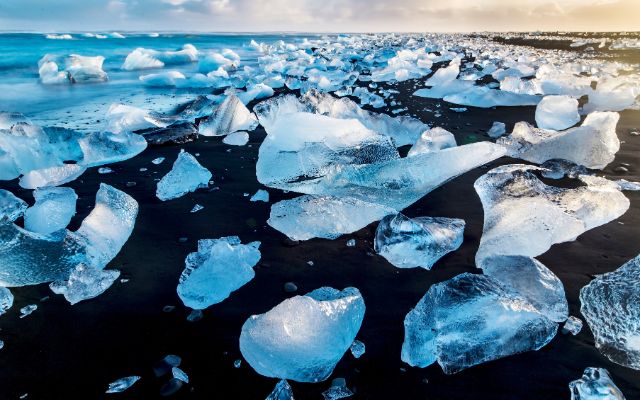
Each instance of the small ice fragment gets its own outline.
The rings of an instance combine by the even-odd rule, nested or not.
[[[0,349],[4,348],[4,341],[0,340]]]
[[[268,191],[261,189],[259,189],[250,199],[250,201],[255,202],[260,201],[268,203],[269,201],[269,195]]]
[[[241,361],[242,360],[239,359],[235,360],[233,364],[236,369],[240,368],[241,366]]]
[[[269,395],[265,400],[294,400],[292,389],[286,380],[282,379],[276,385],[273,391]]]
[[[506,128],[505,124],[501,122],[495,121],[487,133],[489,137],[493,138],[497,138],[503,136],[506,132]]]
[[[101,167],[98,169],[98,173],[101,174],[107,174],[115,172],[110,168],[108,167]]]
[[[187,374],[181,369],[175,366],[171,369],[173,377],[185,383],[189,383],[189,379]]]
[[[340,378],[337,378],[333,380],[331,387],[322,393],[324,400],[337,400],[353,396],[354,393],[346,387],[346,383],[344,379]]]
[[[248,193],[243,193],[243,197],[247,197],[251,194]]]
[[[362,342],[358,340],[354,340],[350,347],[350,350],[352,354],[355,358],[360,358],[365,352],[365,344]]]
[[[109,387],[105,393],[119,393],[124,391],[130,388],[134,384],[142,377],[139,376],[131,376],[127,377],[121,378],[111,383],[109,383]]]
[[[566,130],[580,121],[580,116],[578,112],[578,101],[570,96],[562,95],[545,96],[536,107],[535,118],[537,126],[542,129],[561,130]]]
[[[199,321],[203,318],[203,314],[202,310],[198,309],[193,309],[187,317],[187,321],[191,322],[195,322]]]
[[[562,330],[563,333],[571,333],[572,335],[576,335],[581,331],[583,326],[583,322],[578,318],[574,316],[569,316],[569,317],[564,324]]]
[[[181,150],[170,172],[165,175],[157,184],[156,196],[163,201],[179,198],[185,194],[201,188],[206,188],[212,176],[211,172],[205,168],[189,153]]]
[[[414,156],[420,154],[437,151],[439,150],[457,146],[457,144],[454,136],[451,132],[439,127],[434,127],[423,132],[420,137],[408,152],[407,156]]]
[[[467,108],[466,107],[462,107],[460,108],[450,108],[450,110],[455,112],[458,113],[466,112],[467,110]]]
[[[242,146],[246,145],[249,139],[249,134],[245,131],[239,131],[231,133],[223,138],[222,142],[229,145]]]
[[[574,381],[570,382],[569,387],[571,394],[571,400],[625,400],[625,398],[620,390],[612,380],[607,370],[603,368],[590,367],[585,369],[582,378]]]
[[[161,360],[154,364],[153,369],[154,373],[156,377],[161,377],[172,371],[172,368],[180,366],[182,359],[178,355],[169,354]]]
[[[21,308],[20,310],[21,316],[20,314],[20,318],[23,318],[29,315],[33,312],[38,308],[37,305],[33,304],[32,304]]]
[[[173,395],[181,389],[184,384],[182,380],[176,378],[172,378],[161,386],[159,393],[161,397],[168,397]]]
[[[71,273],[67,281],[55,281],[50,284],[51,290],[57,294],[63,294],[65,298],[72,305],[84,300],[92,299],[98,296],[108,289],[120,275],[120,271],[116,270],[103,270],[81,264],[79,264]]]
[[[195,205],[194,206],[190,212],[193,213],[197,212],[205,208],[202,205],[198,204],[197,204]]]
[[[354,239],[349,239],[346,243],[347,247],[354,247],[356,244],[356,240]]]
[[[164,157],[160,157],[156,158],[151,161],[154,165],[158,165],[162,163],[165,159]]]
[[[8,288],[4,287],[0,287],[0,315],[4,314],[13,305],[14,297]]]
[[[310,260],[311,261],[307,261],[307,264],[310,266],[314,266],[314,262]]]
[[[148,169],[144,167],[142,167],[138,170],[141,172],[146,172]]]

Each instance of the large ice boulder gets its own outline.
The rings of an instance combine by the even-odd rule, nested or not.
[[[185,268],[180,277],[177,292],[185,306],[195,309],[204,309],[213,304],[219,303],[227,298],[230,294],[250,281],[255,275],[253,268],[260,259],[261,254],[258,248],[261,242],[252,242],[248,244],[242,244],[237,236],[198,240],[198,251],[188,255],[185,261]]]
[[[564,130],[571,127],[580,121],[580,116],[578,112],[578,101],[574,98],[566,95],[554,96],[545,96],[536,107],[535,118],[538,128],[554,130]]]
[[[399,213],[393,215],[389,215],[381,220],[376,231],[374,245],[374,250],[397,268],[410,268],[421,267],[428,270],[444,255],[459,248],[462,243],[465,224],[463,220],[459,219],[439,217],[421,217],[410,219]]]
[[[323,287],[306,294],[287,299],[266,313],[252,316],[244,323],[240,336],[240,350],[247,361],[260,375],[303,382],[318,382],[326,380],[331,374],[336,365],[350,347],[358,332],[364,318],[365,306],[363,299],[357,288],[349,287],[341,291],[328,287]]]
[[[623,265],[615,271],[598,276],[580,291],[581,312],[593,333],[597,347],[601,353],[614,362],[640,371],[640,255]]]
[[[198,189],[207,187],[212,176],[211,172],[200,164],[192,154],[181,150],[171,170],[158,182],[157,186],[156,195],[160,200],[165,201],[181,197],[187,193],[192,192]]]
[[[405,337],[402,349],[402,360],[412,366],[425,367],[437,361],[446,374],[452,374],[475,365],[519,353],[539,349],[553,339],[557,332],[557,324],[539,312],[533,304],[489,276],[464,273],[447,281],[432,285],[413,310],[408,313],[404,321]]]

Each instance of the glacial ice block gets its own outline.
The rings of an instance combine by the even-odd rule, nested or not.
[[[407,155],[411,156],[457,146],[457,144],[454,136],[451,132],[439,127],[434,127],[422,133],[419,139],[412,146]]]
[[[373,203],[368,203],[357,199],[326,196],[311,196],[307,195],[288,200],[283,200],[272,205],[270,216],[267,222],[270,226],[286,235],[293,240],[306,240],[317,237],[321,238],[334,239],[344,234],[351,233],[363,228],[389,214],[396,213],[393,208]]]
[[[496,167],[478,179],[474,185],[484,208],[484,227],[479,249],[476,255],[476,266],[483,268],[485,258],[498,255],[518,255],[534,257],[545,252],[554,244],[574,240],[585,231],[604,224],[623,215],[629,207],[630,203],[620,190],[618,184],[599,177],[583,175],[579,177],[585,185],[574,189],[565,189],[546,185],[531,172],[542,169],[538,167],[518,164]]]
[[[261,255],[258,249],[260,242],[252,242],[248,244],[242,244],[237,236],[198,240],[198,251],[188,255],[185,261],[185,268],[180,277],[177,292],[185,306],[195,309],[205,309],[211,305],[219,303],[226,299],[230,294],[250,281],[255,275],[253,268],[260,259]]]
[[[421,267],[428,270],[444,255],[459,248],[462,243],[465,224],[464,220],[439,217],[421,217],[410,219],[399,213],[394,215],[388,215],[381,220],[376,231],[374,246],[375,251],[396,267],[401,268],[410,268]]]
[[[625,400],[624,396],[620,390],[613,381],[607,370],[602,368],[587,367],[580,379],[570,382],[569,387],[571,394],[571,400]]]
[[[70,275],[66,281],[55,281],[50,284],[50,288],[54,293],[64,295],[65,299],[72,305],[84,300],[92,299],[98,296],[108,289],[120,275],[120,271],[116,270],[104,270],[80,264],[76,268],[72,270]]]
[[[189,153],[181,150],[170,172],[165,175],[157,184],[156,196],[163,201],[179,198],[187,193],[192,192],[198,189],[207,187],[212,175],[210,171],[205,168]]]
[[[107,112],[106,119],[105,131],[115,133],[130,132],[147,128],[166,127],[169,122],[143,109],[127,105],[114,103],[109,108]]]
[[[0,220],[0,257],[3,261],[0,265],[0,286],[21,286],[68,279],[70,272],[81,263],[101,269],[116,256],[132,232],[138,210],[138,203],[127,194],[108,185],[102,184],[96,196],[96,204],[93,210],[83,221],[80,228],[76,232],[62,231],[47,236],[27,231],[6,220]]]
[[[76,212],[76,201],[78,197],[72,188],[61,187],[59,188],[48,188],[36,189],[33,193],[36,203],[25,212],[24,223],[25,228],[29,231],[46,235],[62,229],[65,229]]]
[[[161,68],[167,65],[187,64],[198,60],[198,51],[192,44],[185,44],[180,50],[174,51],[159,51],[151,49],[142,48],[138,48],[128,54],[123,64],[122,69],[127,70],[137,70],[157,68]]]
[[[0,220],[5,218],[12,222],[23,215],[28,206],[25,201],[17,197],[12,193],[8,190],[0,189]]]
[[[509,156],[540,164],[550,159],[564,159],[589,168],[602,169],[613,160],[621,145],[616,133],[616,128],[619,118],[619,114],[611,112],[595,112],[588,115],[581,126],[562,131],[547,130],[535,128],[525,122],[520,122],[516,124],[511,135],[498,139],[497,143],[509,149]]]
[[[218,107],[211,115],[201,120],[199,126],[199,134],[206,136],[224,136],[237,131],[251,131],[257,127],[258,121],[255,115],[250,111],[246,107],[236,95],[230,94]]]
[[[623,265],[615,271],[598,276],[580,291],[581,312],[593,333],[598,350],[613,362],[633,369],[640,370],[640,255]]]
[[[404,320],[405,337],[402,349],[402,360],[412,366],[425,367],[437,361],[446,374],[452,374],[472,366],[511,355],[532,350],[538,350],[552,340],[557,331],[557,324],[547,318],[524,298],[506,288],[493,278],[483,275],[464,273],[447,281],[432,285],[414,309],[409,312]]]
[[[247,361],[260,375],[303,382],[318,382],[326,380],[330,375],[338,362],[349,348],[360,328],[365,312],[365,305],[359,290],[350,286],[341,291],[328,287],[323,287],[301,296],[296,296],[285,300],[264,314],[251,316],[243,325],[240,337],[240,350]]]
[[[535,116],[536,124],[540,129],[561,130],[568,129],[580,121],[580,116],[578,112],[578,102],[575,98],[564,95],[559,96],[545,96],[536,107]]]

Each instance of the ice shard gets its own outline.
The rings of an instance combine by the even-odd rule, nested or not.
[[[293,392],[291,387],[287,381],[283,379],[278,382],[273,390],[265,400],[294,400]]]
[[[36,202],[33,206],[26,210],[24,220],[24,227],[29,231],[46,235],[62,229],[65,229],[76,212],[76,201],[78,197],[73,189],[63,187],[61,188],[50,188],[36,189],[33,193]]]
[[[134,384],[142,377],[139,376],[131,376],[127,377],[121,378],[111,383],[109,383],[107,391],[104,393],[119,393],[124,391],[130,388]]]
[[[161,200],[165,201],[181,197],[187,193],[192,192],[198,189],[207,187],[212,176],[211,172],[205,168],[189,153],[181,150],[170,172],[165,175],[157,184],[156,196]]]
[[[199,128],[199,134],[206,136],[224,136],[239,131],[250,131],[256,128],[258,124],[256,116],[250,111],[246,107],[236,95],[230,94],[218,107],[211,116],[209,116],[200,121]]]
[[[598,276],[580,291],[581,312],[593,333],[598,350],[614,362],[640,371],[640,255],[623,265],[615,271]]]
[[[437,361],[446,374],[452,374],[472,366],[511,355],[532,350],[538,350],[552,340],[557,331],[557,324],[544,316],[528,301],[489,276],[464,273],[446,281],[433,285],[413,310],[408,313],[405,319],[405,338],[402,348],[402,360],[412,366],[425,367]]]
[[[266,313],[252,316],[243,325],[240,337],[240,349],[247,362],[261,375],[303,382],[317,382],[326,380],[352,343],[361,326],[365,311],[365,305],[359,290],[350,286],[342,291],[327,287],[323,287],[302,296],[297,296],[287,299]]]
[[[219,303],[226,299],[230,294],[250,281],[255,275],[253,268],[260,259],[261,255],[259,249],[260,242],[252,242],[248,244],[242,244],[237,236],[198,240],[198,251],[188,255],[185,261],[185,268],[180,277],[177,292],[180,298],[186,306],[195,309],[204,309],[213,304]]]
[[[464,220],[439,217],[421,217],[410,219],[399,213],[384,217],[380,222],[376,231],[374,245],[374,250],[397,268],[412,268],[421,267],[428,270],[444,255],[459,248],[462,243],[465,224]]]
[[[625,400],[624,396],[620,390],[613,381],[607,370],[603,368],[598,368],[590,367],[585,369],[583,375],[580,379],[570,382],[569,387],[571,394],[571,400]]]
[[[120,271],[116,270],[104,270],[80,264],[76,268],[72,270],[70,275],[66,281],[55,281],[50,284],[50,288],[54,293],[64,295],[65,299],[72,305],[84,300],[95,298],[108,289],[120,275]]]

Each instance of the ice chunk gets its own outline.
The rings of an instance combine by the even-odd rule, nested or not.
[[[324,400],[337,400],[353,396],[353,392],[345,386],[332,386],[322,393]]]
[[[616,128],[619,118],[618,113],[606,112],[595,112],[588,115],[580,127],[573,128],[560,132],[535,128],[525,122],[520,122],[516,124],[511,135],[501,138],[496,142],[509,148],[509,156],[519,158],[539,164],[552,159],[564,159],[589,168],[602,169],[613,160],[620,147],[620,142],[616,134]]]
[[[154,165],[158,165],[162,163],[165,159],[164,157],[160,157],[153,159],[152,162]]]
[[[525,94],[519,94],[495,89],[491,89],[485,86],[472,86],[465,90],[444,96],[443,100],[454,104],[484,108],[503,106],[530,106],[537,105],[540,100],[540,96]]]
[[[156,68],[160,68],[166,65],[172,65],[185,64],[197,61],[198,57],[198,51],[192,44],[185,44],[181,50],[175,51],[158,51],[150,49],[138,48],[128,54],[122,67],[125,70],[136,70]]]
[[[198,135],[198,131],[195,125],[189,122],[177,122],[166,127],[160,128],[150,128],[139,132],[146,140],[149,145],[181,144],[191,142],[197,139]]]
[[[352,354],[355,358],[360,358],[365,352],[365,344],[362,342],[358,340],[354,340],[354,341],[350,347],[350,350]]]
[[[71,219],[76,214],[76,201],[78,197],[72,188],[44,188],[42,189],[36,189],[33,193],[36,203],[25,212],[24,225],[27,230],[45,235],[49,234],[67,227]]]
[[[501,122],[495,121],[487,133],[489,137],[493,138],[497,138],[502,136],[506,133],[506,129],[505,124]]]
[[[265,400],[294,400],[292,388],[286,380],[282,379],[276,385],[273,391],[269,395]]]
[[[20,318],[24,318],[29,315],[33,313],[39,307],[35,304],[31,304],[26,306],[25,306],[20,309]]]
[[[200,121],[199,129],[199,133],[204,136],[224,136],[237,131],[249,131],[255,129],[258,124],[256,116],[250,111],[246,107],[237,96],[230,94],[218,107],[211,116],[206,117]]]
[[[230,134],[224,137],[222,141],[224,143],[229,145],[242,146],[246,145],[249,139],[249,135],[248,132],[242,131],[238,131]]]
[[[588,93],[588,101],[583,108],[583,112],[588,113],[595,111],[620,111],[632,108],[637,108],[640,92],[637,75],[630,75],[628,78],[623,75],[616,77],[605,77],[599,79],[595,90]]]
[[[92,57],[88,56],[83,56],[72,54],[66,60],[66,70],[72,83],[90,83],[103,82],[108,80],[108,75],[102,68],[105,57],[97,56]]]
[[[570,96],[563,95],[559,96],[545,96],[536,107],[535,118],[537,126],[542,129],[559,130],[564,130],[574,125],[580,121],[580,116],[578,112],[578,101]]]
[[[112,104],[107,111],[105,131],[114,133],[129,132],[147,128],[160,127],[164,127],[169,124],[162,119],[140,108],[135,107],[122,104]]]
[[[179,198],[185,194],[201,188],[206,188],[212,176],[211,172],[198,163],[194,156],[187,152],[181,150],[170,172],[165,175],[157,184],[156,196],[163,201]]]
[[[86,166],[75,164],[64,164],[64,165],[28,171],[20,178],[19,185],[24,188],[29,189],[33,189],[51,186],[57,186],[65,184],[76,179],[86,171]]]
[[[230,294],[250,281],[255,275],[253,268],[260,259],[261,254],[258,248],[261,242],[252,242],[248,244],[242,244],[237,236],[198,240],[198,251],[188,255],[185,261],[185,268],[180,277],[177,292],[185,306],[195,309],[204,309],[213,304],[219,303],[226,299]]]
[[[4,314],[13,305],[14,297],[8,288],[2,287],[0,287],[0,315]]]
[[[263,83],[259,83],[248,88],[246,92],[238,93],[237,96],[245,105],[249,103],[254,100],[257,100],[273,96],[274,92],[273,88]]]
[[[497,256],[488,258],[483,261],[483,273],[499,282],[504,286],[514,291],[526,299],[542,314],[552,321],[559,323],[566,320],[568,316],[568,304],[563,285],[559,278],[545,266],[534,258],[519,256]]]
[[[156,87],[174,87],[178,85],[182,82],[186,80],[185,75],[178,71],[171,70],[152,74],[144,75],[140,76],[139,79],[145,86]]]
[[[457,144],[454,136],[451,132],[439,127],[434,127],[422,133],[418,140],[411,148],[408,153],[408,156],[413,156],[419,154],[430,152],[457,146]]]
[[[200,211],[205,208],[203,206],[199,204],[195,204],[193,208],[192,208],[190,212],[193,213]]]
[[[120,275],[120,271],[116,270],[103,270],[81,264],[79,264],[71,273],[67,281],[56,281],[51,283],[50,287],[53,292],[57,294],[63,294],[66,300],[72,305],[84,300],[95,298],[107,290]]]
[[[172,375],[174,378],[179,380],[185,383],[189,383],[189,379],[187,374],[181,369],[177,367],[172,367]]]
[[[580,291],[581,312],[592,331],[599,351],[612,361],[633,369],[640,370],[640,255],[623,265],[615,271],[598,276]]]
[[[612,380],[607,370],[603,368],[598,368],[590,367],[585,369],[582,378],[574,381],[570,382],[569,387],[571,394],[571,400],[625,400],[624,396],[620,390]]]
[[[0,189],[0,219],[7,218],[10,222],[15,220],[23,215],[28,206],[25,201],[17,197],[12,193],[8,190]]]
[[[269,203],[269,193],[265,190],[259,189],[250,199],[250,201],[255,202],[260,201]]]
[[[402,348],[402,360],[412,366],[425,367],[437,361],[446,374],[452,374],[474,365],[531,350],[537,350],[545,345],[557,334],[557,324],[549,320],[524,298],[507,289],[489,276],[464,273],[447,281],[432,285],[414,309],[409,312],[404,320],[405,338]]]
[[[373,203],[369,203],[356,199],[347,197],[343,198],[324,196],[303,196],[292,199],[281,201],[272,205],[270,217],[266,223],[294,240],[307,240],[315,237],[333,239],[345,234],[359,230],[389,214],[395,213],[395,209]]]
[[[534,257],[545,252],[554,244],[573,240],[583,232],[611,221],[624,214],[629,207],[629,200],[621,193],[617,184],[602,178],[591,176],[579,177],[587,185],[572,189],[566,189],[549,186],[541,182],[531,171],[542,170],[538,167],[517,164],[498,167],[479,178],[474,185],[484,207],[484,227],[479,249],[476,255],[476,266],[483,268],[485,258],[496,255],[520,255]]]
[[[96,197],[96,205],[90,214],[86,217],[77,231],[73,232],[67,230],[46,236],[27,231],[6,220],[0,221],[0,258],[4,261],[0,265],[0,286],[22,286],[67,279],[74,268],[81,263],[101,269],[118,253],[132,232],[138,210],[138,203],[125,193],[102,183]]]
[[[247,362],[261,375],[304,382],[317,382],[327,380],[338,362],[349,348],[360,328],[365,312],[365,304],[358,289],[349,287],[341,291],[328,287],[323,287],[305,295],[289,298],[264,314],[251,316],[243,325],[240,337],[240,349]]]
[[[569,316],[569,317],[564,324],[562,330],[563,333],[571,333],[572,335],[576,335],[581,331],[583,326],[583,322],[578,318],[574,316]]]
[[[421,267],[428,270],[444,255],[459,248],[462,243],[465,223],[462,219],[422,217],[410,219],[399,213],[394,215],[388,215],[381,220],[376,231],[374,246],[375,251],[396,267],[401,268],[410,268]]]
[[[124,391],[128,389],[140,379],[140,376],[131,376],[127,377],[121,378],[109,384],[107,391],[104,393],[119,393]]]

